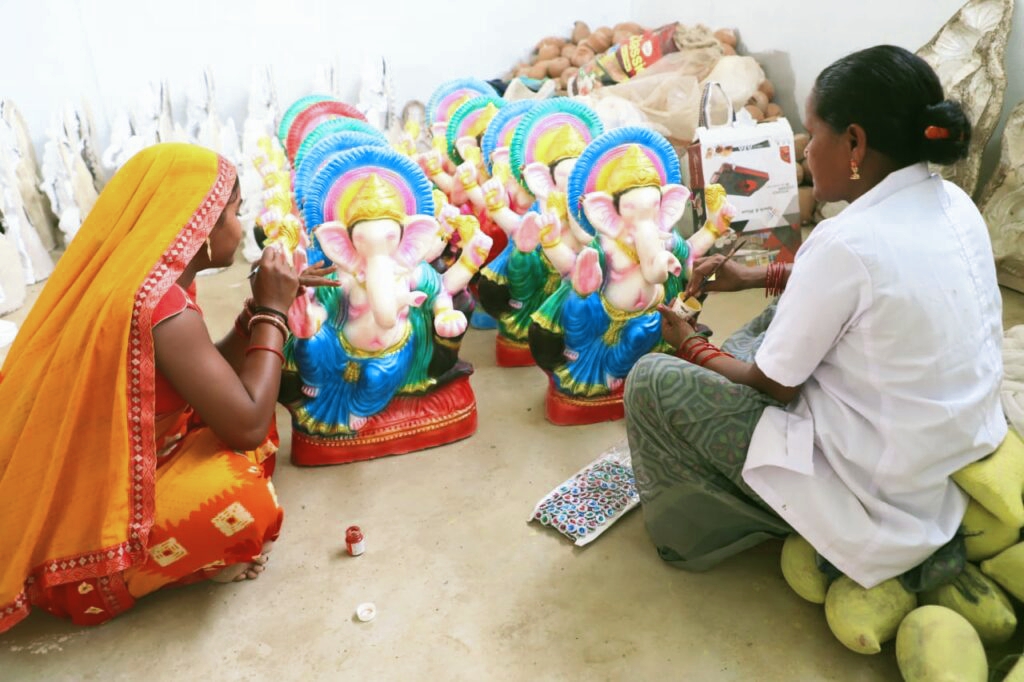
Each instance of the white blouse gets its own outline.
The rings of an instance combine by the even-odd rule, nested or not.
[[[919,164],[893,173],[834,218],[818,224],[798,252],[788,283],[755,361],[764,374],[784,386],[802,386],[798,398],[785,408],[767,407],[754,432],[743,473],[744,479],[771,507],[838,569],[866,588],[914,568],[952,538],[961,523],[967,497],[949,478],[953,472],[993,452],[1008,431],[998,394],[1001,377],[1001,302],[989,237],[983,218],[967,194]]]

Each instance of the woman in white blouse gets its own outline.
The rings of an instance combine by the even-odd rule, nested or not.
[[[794,264],[751,268],[726,261],[706,290],[723,291],[762,287],[780,298],[718,350],[670,310],[663,309],[663,331],[681,356],[649,355],[636,365],[627,382],[625,398],[628,434],[647,527],[662,557],[684,569],[701,570],[766,539],[798,531],[834,567],[866,588],[916,569],[943,547],[946,556],[960,552],[956,534],[966,506],[966,495],[950,480],[950,474],[994,451],[1008,430],[997,395],[1001,376],[1001,303],[987,228],[977,208],[963,191],[930,172],[927,163],[950,164],[966,156],[971,130],[960,104],[946,100],[938,78],[927,62],[899,47],[877,46],[840,59],[820,73],[806,105],[806,127],[812,138],[806,152],[817,200],[852,202],[839,216],[818,224],[798,252]],[[691,294],[722,259],[719,255],[696,264]]]

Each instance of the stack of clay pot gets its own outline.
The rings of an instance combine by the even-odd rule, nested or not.
[[[612,28],[604,26],[592,31],[585,22],[576,21],[570,38],[551,36],[539,41],[532,52],[529,62],[522,62],[514,68],[511,75],[515,77],[526,77],[538,79],[550,78],[558,80],[560,91],[565,92],[569,80],[579,68],[607,50],[613,45],[627,41],[631,36],[644,33],[645,28],[631,21],[617,24]]]

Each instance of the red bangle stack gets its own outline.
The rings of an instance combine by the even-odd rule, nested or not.
[[[787,276],[786,267],[784,263],[773,262],[767,266],[765,285],[765,289],[766,297],[771,298],[779,296],[785,290]]]
[[[687,338],[681,345],[678,351],[678,357],[697,365],[704,367],[712,360],[719,357],[735,357],[730,354],[720,349],[709,342],[702,335],[694,334]]]

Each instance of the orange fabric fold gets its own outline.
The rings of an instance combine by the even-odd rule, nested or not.
[[[142,562],[153,520],[156,459],[154,425],[155,369],[151,323],[153,309],[205,241],[227,201],[236,179],[233,166],[209,150],[185,144],[160,144],[141,151],[111,179],[52,274],[16,338],[0,374],[0,548],[0,633],[28,615],[27,586],[47,587],[82,579],[104,577]]]

